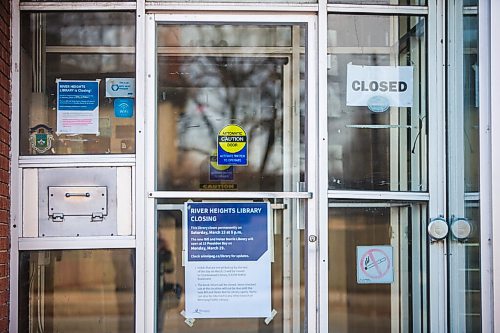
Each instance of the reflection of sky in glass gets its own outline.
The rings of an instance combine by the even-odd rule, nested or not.
[[[235,167],[235,182],[240,190],[280,190],[283,186],[284,155],[288,153],[283,149],[284,131],[284,98],[290,98],[290,92],[284,93],[289,88],[284,81],[285,68],[292,70],[290,62],[292,35],[292,26],[220,25],[170,25],[160,24],[157,31],[157,42],[160,47],[170,47],[170,49],[160,49],[158,60],[159,112],[166,112],[159,115],[165,123],[175,121],[175,145],[171,145],[170,151],[175,148],[176,154],[160,148],[158,154],[161,161],[158,172],[168,182],[167,189],[196,188],[203,180],[208,158],[217,149],[217,134],[225,125],[239,124],[246,132],[248,140],[248,166]],[[297,132],[295,151],[300,150],[303,140]],[[300,99],[297,109],[305,107],[303,86]],[[304,127],[297,113],[300,133],[304,133]],[[304,29],[297,31],[302,38]],[[178,52],[187,56],[172,55]],[[293,113],[289,108],[287,118]],[[301,62],[299,71],[305,68]]]
[[[464,0],[463,2],[463,6],[465,7],[470,6],[477,6],[478,4],[478,0]]]
[[[464,37],[464,47],[469,48],[477,48],[478,44],[478,17],[476,16],[464,16],[463,24],[464,30],[463,39]]]
[[[208,47],[222,47],[226,46],[233,47],[255,47],[270,46],[274,47],[285,46],[291,46],[291,27],[275,26],[271,27],[267,26],[254,26],[250,25],[246,26],[220,25],[187,25],[183,26],[162,24],[158,28],[158,46],[183,46],[188,47],[199,46]]]
[[[107,77],[135,77],[135,14],[131,12],[114,12],[110,11],[96,12],[83,11],[75,12],[26,12],[21,15],[22,56],[23,70],[21,81],[21,126],[26,129],[42,123],[54,129],[56,125],[56,79],[60,78],[70,80],[92,80],[101,79],[103,83]],[[111,100],[102,98],[100,102],[100,136],[84,135],[74,136],[56,135],[52,147],[46,154],[90,154],[113,153],[131,153],[135,151],[134,126],[134,118],[110,120],[109,114],[113,111]],[[21,154],[34,154],[28,143],[29,131],[21,131]],[[100,95],[104,97],[104,85],[101,84]]]
[[[387,190],[401,190],[424,191],[426,187],[425,173],[421,170],[425,167],[425,139],[426,111],[420,102],[425,99],[426,91],[419,88],[420,73],[425,73],[425,59],[417,56],[425,42],[425,18],[415,16],[375,16],[353,15],[328,15],[328,45],[329,49],[328,66],[328,89],[329,175],[329,189]],[[368,66],[414,66],[414,108],[393,108],[387,112],[373,113],[365,106],[355,107],[346,105],[346,89],[347,67],[349,63]],[[398,142],[396,147],[394,140]]]
[[[225,126],[232,123],[240,125],[246,132],[249,139],[249,167],[258,170],[264,166],[266,171],[273,172],[280,172],[282,165],[282,150],[276,148],[282,144],[280,125],[282,121],[276,118],[281,116],[281,77],[276,74],[281,70],[273,63],[282,61],[272,61],[267,58],[200,57],[193,61],[181,63],[178,71],[182,74],[184,87],[166,89],[164,96],[168,101],[170,95],[186,96],[185,106],[181,116],[178,121],[178,150],[183,151],[194,151],[200,153],[200,161],[207,157],[217,146],[217,134]],[[266,150],[269,144],[271,149],[266,156]]]
[[[60,74],[71,73],[114,73],[135,72],[135,56],[131,54],[65,54],[58,57],[59,56],[48,56],[49,60],[54,62],[53,66],[48,66],[49,70],[53,68]],[[56,62],[58,62],[56,67]]]
[[[53,13],[46,14],[46,19],[47,45],[84,46],[134,46],[135,42],[135,17],[133,13],[123,12],[101,12],[97,13],[89,12]]]

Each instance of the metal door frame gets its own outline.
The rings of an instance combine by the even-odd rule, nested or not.
[[[328,199],[377,200],[390,200],[427,203],[429,219],[446,215],[446,162],[445,99],[445,45],[441,42],[445,35],[445,1],[430,1],[428,6],[399,6],[383,5],[379,6],[361,5],[340,5],[328,4],[326,0],[319,0],[320,66],[319,102],[321,110],[327,110],[326,84],[327,61],[326,57],[327,40],[326,36],[327,26],[326,13],[343,14],[394,15],[421,15],[426,17],[427,55],[427,93],[428,107],[427,111],[428,121],[428,192],[368,191],[351,191],[319,189],[321,195],[321,214],[325,214],[321,219],[320,242],[328,245]],[[432,242],[423,238],[422,242],[428,242],[427,275],[426,281],[421,281],[420,287],[427,296],[427,307],[423,309],[413,309],[422,317],[423,326],[419,328],[431,332],[447,332],[447,273],[446,240]],[[320,247],[320,285],[319,290],[328,291],[328,251],[326,247]],[[320,160],[328,160],[328,145],[324,142],[327,137],[327,112],[320,112],[321,135],[320,150]],[[320,292],[320,318],[321,332],[328,332],[328,292]],[[323,165],[320,169],[320,177],[328,179],[328,167]]]
[[[145,60],[145,73],[137,73],[139,82],[143,76],[145,89],[143,101],[138,101],[138,105],[144,105],[145,114],[143,119],[137,119],[137,133],[144,131],[144,135],[137,135],[137,172],[144,171],[145,183],[137,182],[138,203],[137,208],[139,217],[141,209],[145,219],[144,224],[137,224],[137,248],[137,288],[136,293],[138,309],[143,309],[137,315],[136,331],[153,332],[155,325],[155,257],[155,200],[161,198],[220,198],[221,192],[175,191],[155,191],[155,152],[156,130],[155,121],[156,99],[156,23],[235,23],[288,24],[301,23],[306,25],[307,57],[307,128],[306,161],[318,161],[317,134],[318,130],[317,101],[317,33],[316,16],[312,14],[298,14],[276,13],[269,14],[255,13],[234,14],[223,12],[213,12],[208,14],[192,13],[174,13],[146,14],[145,42],[148,48],[142,52],[138,47],[137,58]],[[247,199],[264,198],[307,199],[306,228],[305,238],[314,240],[306,243],[305,255],[306,277],[306,298],[305,311],[307,330],[312,332],[317,331],[317,264],[318,242],[316,241],[318,233],[318,197],[317,192],[318,180],[316,163],[306,165],[307,173],[307,189],[303,192],[231,192],[231,198]],[[143,120],[145,128],[141,128]],[[143,153],[140,147],[144,147]]]

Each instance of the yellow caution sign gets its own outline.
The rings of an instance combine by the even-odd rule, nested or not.
[[[230,124],[221,129],[218,134],[217,164],[220,166],[227,165],[248,165],[247,142],[247,135],[243,128],[235,124]]]

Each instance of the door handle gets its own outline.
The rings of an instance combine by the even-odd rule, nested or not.
[[[438,241],[443,239],[448,235],[449,229],[448,224],[445,218],[440,216],[441,217],[432,218],[429,223],[427,228],[429,236],[430,236],[433,241]]]
[[[89,192],[81,193],[73,193],[67,192],[66,194],[65,192],[65,197],[69,198],[70,197],[89,197],[91,196]]]
[[[453,236],[459,241],[463,241],[467,240],[470,236],[472,232],[472,226],[468,219],[462,217],[458,218],[459,217],[452,216],[451,220],[451,224],[450,228]]]

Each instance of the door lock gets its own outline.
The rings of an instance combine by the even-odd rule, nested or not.
[[[310,242],[316,242],[318,238],[316,235],[311,235],[308,237],[309,241]]]
[[[470,236],[472,232],[472,227],[470,222],[465,218],[460,218],[452,217],[452,222],[450,227],[452,234],[457,240],[462,241],[463,241],[470,237]]]
[[[427,228],[429,236],[435,241],[441,240],[445,238],[448,234],[449,229],[448,224],[444,218],[445,217],[438,217],[430,220],[430,221]]]

